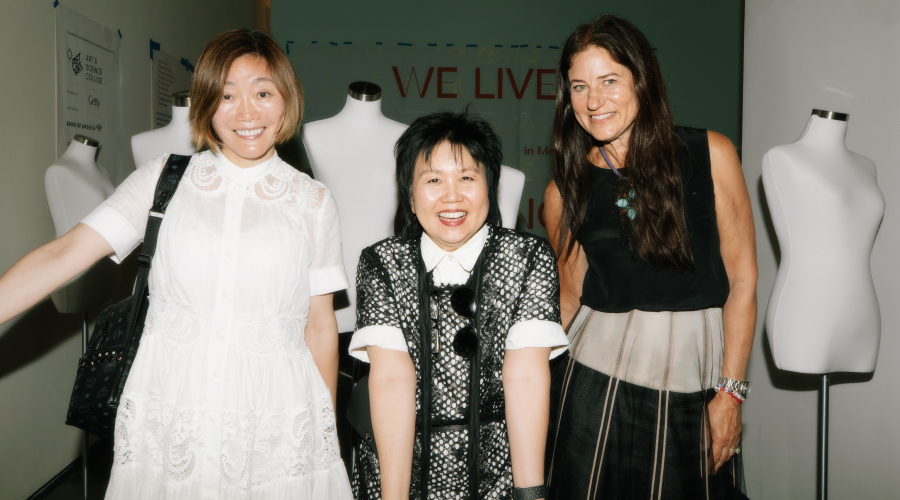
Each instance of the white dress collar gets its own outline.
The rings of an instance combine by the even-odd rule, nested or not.
[[[243,181],[254,181],[266,174],[276,165],[281,161],[276,151],[272,157],[259,164],[249,167],[239,167],[233,163],[223,155],[221,151],[214,153],[211,152],[213,164],[218,168],[220,173],[231,179]]]
[[[488,233],[488,226],[485,224],[460,248],[452,252],[448,252],[440,248],[428,235],[423,232],[420,245],[422,257],[428,272],[432,271],[440,265],[441,269],[456,267],[462,269],[466,274],[471,273],[486,242]]]

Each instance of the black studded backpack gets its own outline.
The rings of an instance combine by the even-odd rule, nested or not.
[[[149,303],[148,277],[156,247],[158,234],[166,209],[192,157],[171,154],[161,173],[156,188],[153,203],[149,213],[144,239],[138,259],[138,274],[133,296],[104,309],[98,317],[85,354],[80,360],[66,418],[66,424],[77,427],[102,437],[113,437],[115,420],[120,397],[138,348],[143,329]]]

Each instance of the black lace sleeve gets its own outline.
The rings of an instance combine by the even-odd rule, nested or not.
[[[375,325],[391,326],[401,329],[400,312],[393,292],[393,288],[384,265],[376,252],[371,248],[367,248],[362,252],[358,267],[356,283],[357,293],[357,317],[356,330]]]
[[[560,323],[560,298],[558,270],[554,253],[546,241],[542,240],[534,244],[525,273],[525,277],[522,287],[519,301],[513,319],[512,324],[534,319],[550,321]]]

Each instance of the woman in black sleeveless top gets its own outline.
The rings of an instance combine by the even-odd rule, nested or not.
[[[740,406],[750,391],[745,375],[755,329],[757,272],[751,206],[737,155],[729,140],[716,132],[674,126],[657,58],[645,36],[632,23],[611,15],[580,26],[566,41],[557,75],[557,106],[554,130],[555,178],[545,192],[545,213],[550,239],[559,258],[562,320],[571,341],[569,361],[558,365],[553,384],[555,409],[548,445],[551,499],[744,498],[740,449]]]

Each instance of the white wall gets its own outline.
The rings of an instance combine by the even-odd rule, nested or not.
[[[3,82],[0,94],[0,217],[0,272],[5,271],[27,251],[50,240],[54,235],[43,187],[44,170],[56,160],[55,61],[55,13],[52,1],[7,0],[0,3],[0,70]],[[80,316],[58,314],[48,300],[0,327],[0,499],[26,498],[80,454],[80,432],[63,424],[80,350]],[[62,4],[122,34],[122,111],[123,161],[131,168],[130,136],[151,128],[149,38],[161,43],[164,51],[195,62],[204,45],[217,33],[233,27],[252,27],[254,3],[250,0],[153,0],[131,1],[101,0],[60,0]]]
[[[775,275],[777,245],[763,200],[760,165],[763,154],[774,146],[793,142],[800,134],[813,108],[850,113],[847,141],[849,148],[877,162],[879,183],[888,205],[874,248],[872,267],[882,315],[882,339],[878,365],[874,374],[833,375],[831,410],[829,488],[830,498],[896,499],[900,490],[900,435],[896,424],[900,407],[900,350],[898,302],[900,295],[900,267],[896,263],[897,246],[900,241],[900,173],[898,161],[900,64],[900,5],[894,0],[792,0],[755,0],[745,5],[743,133],[743,166],[754,204],[760,272],[759,289],[759,324],[749,375],[754,384],[752,396],[744,408],[745,441],[744,448],[749,497],[757,500],[815,498],[816,487],[817,377],[778,371],[774,366],[761,328]]]

